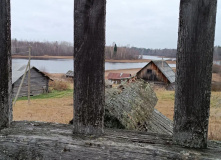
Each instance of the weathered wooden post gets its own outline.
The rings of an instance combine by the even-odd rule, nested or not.
[[[11,29],[10,8],[10,0],[1,0],[0,5],[0,129],[2,129],[6,127],[9,127],[10,123],[12,120],[12,105],[11,90],[12,86],[11,77]]]
[[[74,120],[73,118],[74,132],[77,133],[90,134],[99,135],[103,133],[104,102],[104,63],[105,41],[105,27],[106,5],[106,0],[75,0],[74,3],[74,63]]]
[[[208,122],[209,118],[211,87],[211,83],[213,55],[215,28],[217,4],[217,0],[181,0],[180,3],[179,35],[178,41],[177,62],[177,73],[176,82],[175,105],[174,130],[173,141],[177,144],[189,147],[198,148],[206,148],[207,146]]]

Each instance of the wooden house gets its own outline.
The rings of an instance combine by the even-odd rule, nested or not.
[[[167,88],[165,89],[174,90],[175,88],[175,73],[171,67],[170,67],[166,61],[160,60],[152,60],[138,72],[137,71],[137,75],[138,80],[139,78],[158,85],[164,86]]]
[[[107,79],[113,83],[118,84],[119,84],[123,81],[131,77],[131,74],[125,73],[109,73],[107,77]]]
[[[49,80],[52,80],[49,77],[35,67],[33,66],[31,66],[30,73],[31,73],[30,82],[30,95],[33,96],[48,92],[48,86]],[[15,97],[17,93],[19,86],[21,82],[26,69],[26,65],[13,64],[12,67],[12,91],[13,97]],[[19,97],[27,96],[28,94],[28,69],[19,95]]]
[[[65,74],[66,76],[66,78],[73,78],[74,76],[74,72],[70,70]]]

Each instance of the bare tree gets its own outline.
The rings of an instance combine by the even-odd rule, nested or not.
[[[0,129],[7,127],[9,127],[10,123],[12,120],[12,104],[11,91],[12,87],[11,76],[11,34],[10,5],[10,0],[1,0],[0,5],[0,83]]]
[[[74,117],[73,122],[74,128],[74,132],[86,134],[93,134],[98,135],[103,133],[104,104],[104,70],[105,36],[105,26],[106,4],[106,0],[75,0],[74,7],[74,55],[75,59],[74,68]]]
[[[212,65],[213,59],[214,40],[215,30],[215,25],[217,5],[217,0],[181,0],[180,5],[179,34],[177,54],[177,72],[176,83],[175,104],[174,127],[174,132],[173,139],[175,143],[188,147],[199,148],[206,148],[207,146],[208,123],[209,117],[210,100],[211,90]]]

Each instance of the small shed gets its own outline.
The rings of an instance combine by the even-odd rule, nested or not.
[[[66,76],[66,78],[73,78],[74,76],[74,72],[70,70],[65,74]]]
[[[107,79],[111,81],[112,83],[119,84],[123,81],[126,80],[131,77],[131,74],[127,73],[109,73],[107,77]]]
[[[175,88],[175,73],[171,67],[170,67],[166,61],[160,60],[152,60],[138,72],[137,73],[136,75],[138,79],[142,79],[147,81],[151,83],[151,82],[158,85],[164,86],[167,88],[165,89],[174,90]]]
[[[31,66],[30,69],[31,76],[30,79],[30,95],[33,96],[48,92],[48,85],[50,78],[34,66]],[[26,69],[26,65],[14,64],[12,66],[12,91],[13,97],[15,97],[17,93],[19,87]],[[28,74],[26,74],[19,96],[20,97],[27,96],[28,94]],[[27,71],[28,73],[28,70]]]

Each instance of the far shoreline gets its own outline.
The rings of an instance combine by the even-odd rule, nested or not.
[[[116,63],[147,63],[151,61],[151,59],[143,59],[127,60],[119,60],[109,59],[105,59],[105,62]],[[44,56],[31,56],[31,59],[48,60],[53,59],[74,59],[73,56],[50,56],[46,55]],[[29,59],[29,57],[28,56],[16,55],[12,55],[12,58],[15,59]],[[168,60],[167,63],[172,64],[176,64],[176,61],[174,61]]]

